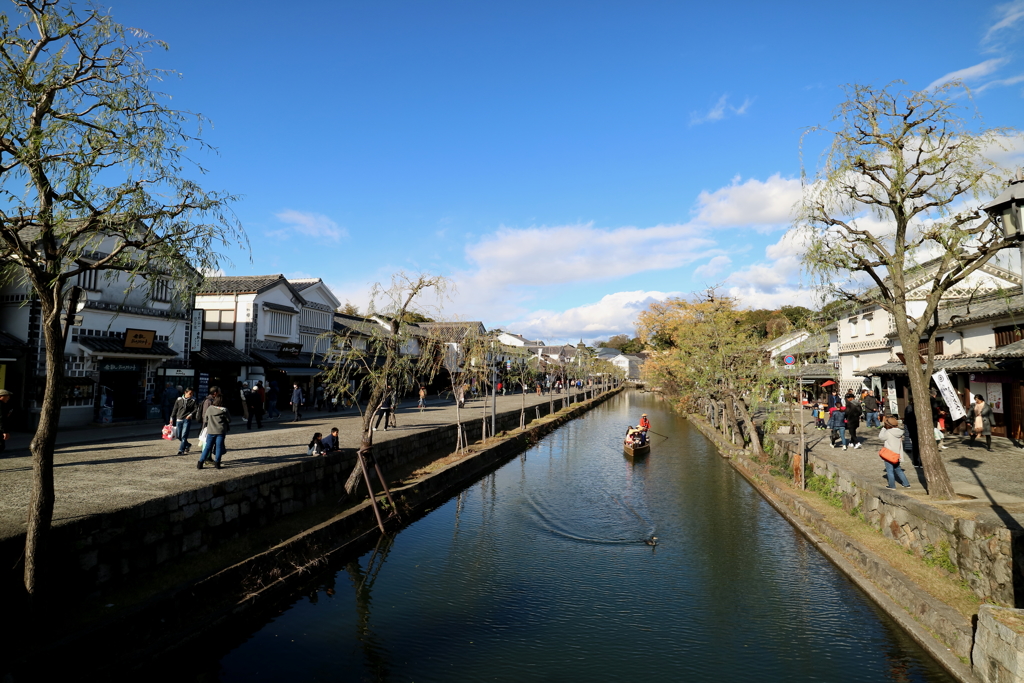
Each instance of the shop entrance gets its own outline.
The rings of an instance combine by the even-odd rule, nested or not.
[[[101,408],[110,407],[112,419],[136,419],[143,416],[140,413],[143,405],[144,391],[143,379],[144,371],[142,364],[110,362],[102,365],[100,369],[99,390]]]

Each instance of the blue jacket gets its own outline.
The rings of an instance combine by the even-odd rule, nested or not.
[[[301,388],[295,388],[292,393],[291,402],[296,405],[300,405],[304,403],[303,394]]]
[[[828,427],[833,429],[846,428],[845,413],[843,410],[835,410],[830,415],[828,423]]]

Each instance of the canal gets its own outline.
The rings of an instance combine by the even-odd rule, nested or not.
[[[268,620],[218,643],[204,642],[179,680],[262,681],[812,681],[952,681],[944,671],[736,474],[697,430],[664,409],[652,395],[632,392],[616,397],[539,442],[536,446],[364,554],[319,576]],[[627,423],[636,423],[643,411],[649,414],[656,435],[652,455],[635,463],[625,458],[619,445]],[[656,548],[643,541],[657,535]]]

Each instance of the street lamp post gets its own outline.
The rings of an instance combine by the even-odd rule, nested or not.
[[[999,226],[1007,239],[1016,239],[1019,245],[1021,257],[1022,290],[1024,290],[1024,170],[1019,169],[1015,180],[1011,181],[1006,190],[990,203],[982,207],[992,222]]]

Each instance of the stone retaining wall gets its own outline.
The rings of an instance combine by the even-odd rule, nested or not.
[[[153,499],[141,505],[107,514],[91,516],[54,527],[49,540],[50,556],[47,566],[59,567],[62,590],[92,592],[114,582],[136,578],[168,562],[202,553],[212,547],[317,504],[340,499],[356,459],[354,448],[254,473],[174,495]],[[385,472],[430,455],[454,451],[456,440],[456,425],[448,425],[375,444],[373,452]],[[10,567],[17,566],[26,540],[23,534],[0,542],[0,561]],[[521,411],[515,410],[497,415],[498,432],[518,429]],[[470,442],[480,439],[482,427],[480,418],[462,423]],[[527,423],[549,414],[549,403],[526,409]],[[552,401],[556,412],[566,399],[562,395]],[[9,589],[16,582],[18,571],[8,573]]]
[[[811,452],[808,461],[815,474],[834,478],[846,512],[859,513],[867,523],[917,556],[928,559],[955,572],[982,600],[1008,607],[1024,606],[1024,592],[1021,588],[1022,547],[1024,531],[1008,529],[1005,525],[962,518],[875,483]],[[777,445],[785,447],[788,454],[795,454],[799,447],[787,441],[773,441]]]
[[[985,683],[1024,683],[1024,610],[1004,608],[990,605],[982,605],[979,612],[974,646],[972,656],[975,674]]]

